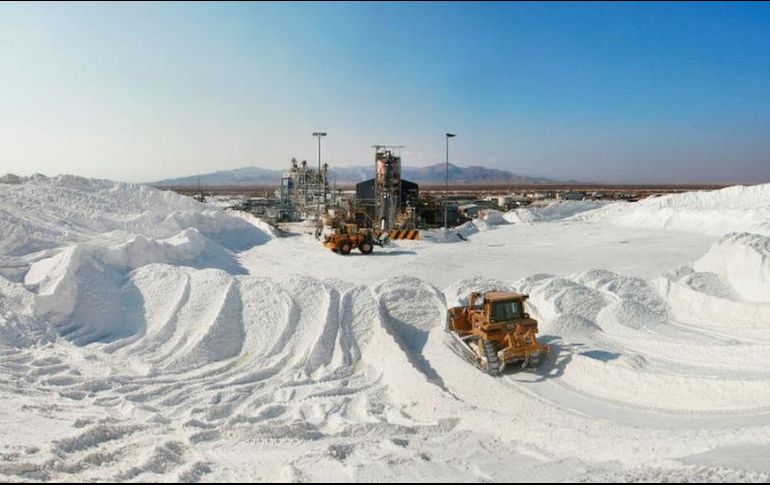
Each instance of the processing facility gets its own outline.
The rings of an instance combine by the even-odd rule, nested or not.
[[[402,179],[400,146],[375,145],[374,178],[356,184],[355,193],[346,195],[340,190],[330,184],[330,172],[328,164],[324,163],[317,169],[310,167],[306,161],[299,162],[293,158],[289,169],[284,174],[276,193],[279,202],[277,216],[278,222],[296,222],[308,220],[320,220],[330,212],[349,221],[354,222],[359,226],[387,231],[399,229],[416,229],[418,224],[417,210],[420,202],[419,184]]]
[[[416,209],[419,199],[419,184],[401,179],[401,158],[397,151],[401,147],[377,145],[375,149],[375,178],[357,184],[355,202],[357,212],[365,214],[369,220],[368,224],[364,221],[356,220],[357,223],[387,231],[395,229],[413,229],[416,225]]]
[[[292,158],[289,170],[285,172],[281,180],[281,184],[277,192],[280,203],[279,207],[278,220],[284,222],[300,221],[312,218],[323,212],[329,204],[332,193],[329,186],[328,177],[328,164],[324,163],[318,170],[310,167],[305,159],[299,164],[296,158]]]

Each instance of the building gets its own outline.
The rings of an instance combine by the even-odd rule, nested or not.
[[[464,204],[457,207],[459,215],[467,219],[472,219],[478,216],[480,211],[485,208],[480,205],[476,203],[470,203],[468,204]]]
[[[374,222],[377,218],[376,201],[376,178],[356,184],[356,206],[359,211],[365,212],[371,221],[370,226],[377,226]],[[398,199],[397,208],[406,209],[407,207],[416,208],[418,204],[419,196],[419,185],[411,181],[400,179],[398,187]]]
[[[567,191],[569,192],[559,193],[559,199],[569,201],[582,201],[586,199],[588,195],[584,192],[574,191]]]

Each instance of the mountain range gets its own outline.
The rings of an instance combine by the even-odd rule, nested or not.
[[[149,184],[155,186],[195,186],[199,184],[203,186],[267,186],[278,185],[285,170],[268,169],[254,166],[162,180]],[[476,166],[460,166],[449,164],[449,183],[454,184],[483,185],[538,184],[554,183],[559,181],[541,177],[533,177],[520,175],[507,171]],[[402,178],[421,184],[443,184],[445,180],[445,164],[440,163],[428,166],[420,167],[403,166],[402,171]],[[374,166],[354,166],[352,167],[338,167],[330,168],[330,180],[341,185],[353,184],[373,178]]]

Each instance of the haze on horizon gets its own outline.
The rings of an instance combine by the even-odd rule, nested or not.
[[[373,144],[404,144],[404,164],[420,166],[444,161],[444,131],[459,133],[452,143],[452,163],[504,169],[523,175],[617,183],[753,183],[770,181],[770,3],[563,4],[268,3],[50,4],[2,3],[0,15],[0,173],[63,173],[140,182],[254,165],[272,169],[286,167],[291,157],[316,161],[315,130],[329,132],[323,143],[324,161],[341,166],[371,164]]]

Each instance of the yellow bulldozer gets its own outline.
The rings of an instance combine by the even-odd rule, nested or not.
[[[450,347],[480,369],[493,376],[499,375],[507,365],[518,363],[523,367],[537,367],[543,363],[550,351],[549,346],[543,345],[537,340],[538,322],[530,317],[524,306],[529,295],[507,292],[488,292],[484,294],[472,292],[467,306],[456,307],[448,309],[447,329]]]
[[[331,234],[326,235],[323,242],[324,246],[336,253],[343,255],[348,255],[353,249],[357,248],[362,254],[367,255],[372,253],[375,245],[381,244],[379,240],[375,238],[371,230],[359,228],[356,224],[344,224],[342,227]]]

